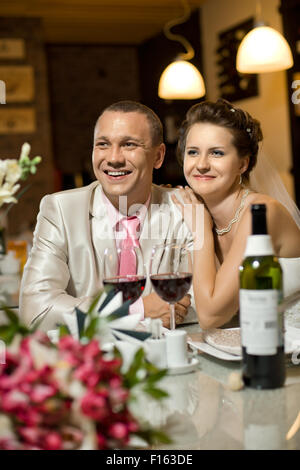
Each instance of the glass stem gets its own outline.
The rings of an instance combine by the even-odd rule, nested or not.
[[[170,303],[170,330],[175,330],[176,326],[175,315],[175,305],[172,303]]]

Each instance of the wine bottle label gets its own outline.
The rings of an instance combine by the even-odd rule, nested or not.
[[[282,325],[278,311],[278,304],[280,293],[278,290],[271,289],[267,290],[256,290],[240,289],[240,312],[241,334],[242,344],[246,349],[246,353],[253,355],[273,355],[277,353],[277,348],[283,344],[282,331]]]
[[[269,256],[274,254],[274,251],[271,238],[270,235],[250,235],[247,239],[246,249],[245,252],[244,257],[255,256]]]

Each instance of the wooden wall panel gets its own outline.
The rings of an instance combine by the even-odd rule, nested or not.
[[[51,110],[53,134],[54,156],[57,168],[65,175],[77,173],[87,173],[93,178],[91,163],[92,142],[94,125],[101,111],[107,106],[118,100],[127,99],[139,100],[139,84],[137,54],[136,47],[69,45],[48,45],[47,50],[51,104]]]
[[[32,148],[31,156],[41,155],[44,161],[39,165],[37,174],[31,177],[29,181],[30,187],[22,196],[18,204],[14,205],[9,214],[9,229],[12,234],[16,234],[35,225],[40,200],[45,194],[53,192],[53,167],[51,141],[51,131],[49,115],[47,72],[41,21],[35,18],[1,18],[0,25],[0,38],[18,38],[24,40],[25,48],[25,54],[20,59],[0,58],[0,67],[21,65],[32,66],[34,77],[34,94],[28,102],[9,102],[0,105],[2,113],[7,110],[12,113],[16,110],[20,112],[34,113],[35,124],[12,133],[1,133],[0,140],[0,158],[19,158],[21,147],[24,142],[29,142]]]

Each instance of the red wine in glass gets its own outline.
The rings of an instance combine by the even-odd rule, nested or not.
[[[123,298],[123,302],[130,301],[130,304],[134,303],[142,294],[145,288],[146,281],[146,277],[140,276],[131,275],[129,276],[118,276],[107,278],[103,280],[103,284],[110,286],[114,289],[116,293],[121,291]]]
[[[176,243],[165,243],[160,245],[156,245],[152,250],[150,262],[150,279],[153,287],[158,296],[170,304],[170,330],[176,329],[175,312],[175,304],[187,294],[191,286],[192,278],[192,261],[189,249],[186,244]]]
[[[192,273],[166,273],[162,274],[151,275],[150,277],[152,284],[157,294],[165,301],[175,303],[185,296],[189,290],[191,285],[192,279]]]

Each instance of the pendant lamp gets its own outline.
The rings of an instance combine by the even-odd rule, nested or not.
[[[242,40],[237,52],[236,65],[237,70],[242,73],[256,73],[273,72],[287,69],[293,66],[293,57],[289,46],[285,38],[276,30],[266,25],[262,20],[257,21],[255,26]],[[261,7],[259,2],[257,5],[257,16],[260,16]]]
[[[196,99],[205,95],[205,87],[203,79],[199,71],[189,60],[193,58],[195,54],[193,47],[185,37],[171,33],[170,29],[174,26],[183,23],[189,19],[191,10],[186,0],[182,0],[184,8],[184,15],[180,18],[169,21],[164,28],[164,33],[168,39],[180,42],[186,48],[186,53],[182,53],[170,64],[166,68],[162,74],[159,81],[158,92],[159,97],[167,100],[180,99]]]

